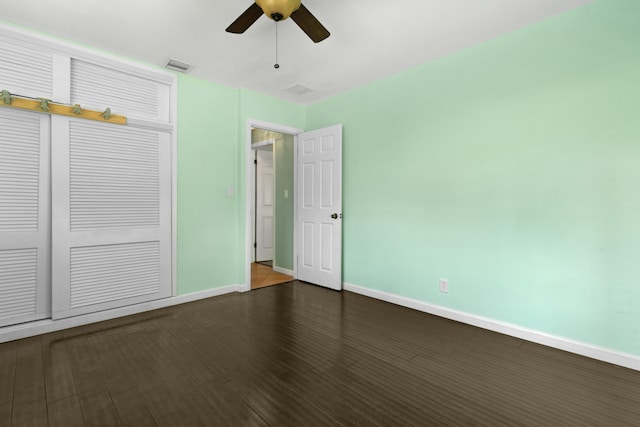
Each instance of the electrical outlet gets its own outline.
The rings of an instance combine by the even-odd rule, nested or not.
[[[440,279],[439,282],[439,288],[440,292],[444,293],[448,293],[449,289],[448,287],[449,283],[448,284],[448,279]]]

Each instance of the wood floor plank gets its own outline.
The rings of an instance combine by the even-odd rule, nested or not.
[[[0,404],[0,426],[5,427],[10,427],[11,425],[12,411],[12,402],[7,402],[9,403]]]
[[[163,377],[159,372],[162,368],[156,363],[160,350],[150,342],[149,338],[145,332],[136,332],[131,334],[127,334],[119,337],[115,340],[115,344],[120,347],[119,352],[123,353],[123,361],[127,366],[126,370],[132,376],[131,380],[135,382],[137,390],[142,392],[165,384]]]
[[[72,370],[67,353],[64,341],[64,336],[62,332],[59,332],[51,334],[43,335],[42,340],[43,362],[45,383],[47,399],[49,403],[72,396],[76,394],[75,384],[73,378]]]
[[[76,395],[74,395],[66,398],[60,399],[48,404],[48,411],[49,427],[82,427],[85,425],[81,408],[80,403]]]
[[[524,342],[520,349],[533,357],[537,357],[541,361],[551,362],[566,367],[573,367],[573,369],[578,369],[582,372],[592,372],[600,376],[605,376],[616,380],[630,383],[636,386],[640,386],[640,378],[635,371],[610,364],[605,363],[575,354],[543,346],[539,344],[528,342]]]
[[[40,336],[37,336],[18,341],[14,393],[14,402],[33,402],[45,398],[45,386],[43,365],[41,339]],[[14,416],[16,411],[14,407]]]
[[[332,381],[352,390],[378,408],[375,412],[370,412],[371,415],[382,412],[396,420],[389,425],[402,425],[421,426],[425,425],[434,426],[447,426],[447,423],[424,410],[408,403],[404,397],[395,393],[389,393],[386,388],[372,387],[371,383],[365,379],[337,365],[324,367],[320,370],[321,374],[327,376]],[[429,402],[425,402],[425,406],[431,405]],[[375,419],[384,421],[384,417]]]
[[[394,419],[385,417],[385,414],[353,390],[336,381],[331,381],[325,376],[314,370],[310,370],[301,375],[292,372],[284,374],[278,377],[286,385],[306,400],[312,402],[322,410],[328,413],[340,423],[346,426],[388,426],[397,425]]]
[[[1,344],[0,347],[0,405],[12,402],[13,398],[16,366],[17,348],[17,341]]]
[[[138,389],[131,389],[111,397],[121,422],[124,427],[154,427],[158,425],[153,417],[143,396]]]
[[[217,377],[227,380],[250,372],[258,374],[261,371],[278,369],[282,370],[287,368],[277,359],[256,357],[260,352],[259,347],[252,347],[251,344],[238,338],[236,332],[231,328],[223,328],[217,330],[215,336],[211,336],[204,331],[195,331],[194,334],[200,344],[197,349],[194,349],[202,360],[206,362],[209,368],[216,372]]]
[[[270,425],[298,425],[321,426],[337,426],[342,425],[329,414],[324,412],[312,403],[304,399],[273,375],[253,375],[249,377],[237,377],[229,382],[231,388]]]
[[[631,425],[635,421],[640,420],[640,406],[636,401],[634,406],[627,398],[616,396],[610,396],[607,390],[600,387],[592,388],[580,380],[581,376],[575,376],[561,380],[562,369],[555,368],[537,369],[536,375],[530,375],[520,367],[503,363],[496,357],[487,357],[480,353],[474,353],[472,357],[453,355],[453,361],[465,365],[466,369],[482,368],[482,375],[486,383],[493,382],[501,384],[508,380],[513,384],[526,384],[527,388],[519,390],[521,394],[528,396],[528,400],[542,400],[550,413],[556,413],[559,420],[566,416],[567,421],[571,420],[604,424],[614,423],[618,425]],[[574,403],[568,407],[564,404],[568,399]]]
[[[126,353],[126,348],[123,348],[121,334],[96,333],[88,336],[86,342],[96,363],[96,366],[104,380],[107,388],[111,395],[120,393],[136,387],[135,374],[135,362],[128,358]]]
[[[228,385],[221,380],[213,380],[208,382],[198,384],[197,386],[204,398],[213,409],[215,416],[213,424],[233,426],[240,426],[263,427],[268,425],[250,406],[245,403],[241,396],[237,395]]]
[[[396,368],[392,365],[381,367],[376,363],[361,362],[350,366],[347,370],[373,387],[378,388],[385,387],[388,393],[399,398],[404,396],[407,404],[424,412],[427,419],[442,422],[446,424],[470,424],[487,419],[489,415],[493,415],[492,424],[498,426],[517,425],[516,420],[502,419],[496,414],[486,414],[483,407],[475,404],[472,400],[464,399],[458,395],[424,378],[417,378],[411,374]],[[431,402],[426,408],[423,402]]]
[[[109,393],[105,391],[80,400],[80,404],[82,411],[84,423],[87,427],[112,427],[121,426],[120,420],[111,400]]]
[[[171,388],[162,387],[150,390],[144,394],[148,407],[159,426],[164,426],[171,427],[179,425],[198,426],[204,426],[211,425],[211,421],[217,418],[214,410],[207,402],[198,389],[196,385],[190,382],[186,377],[184,382]]]
[[[14,427],[38,427],[47,426],[48,424],[47,408],[46,399],[42,398],[34,401],[24,402],[14,402],[11,426]]]
[[[398,360],[394,361],[395,365],[410,372],[418,377],[430,379],[446,387],[451,391],[476,404],[498,413],[497,418],[510,418],[526,424],[532,424],[552,425],[556,422],[554,417],[538,399],[528,400],[519,391],[513,392],[508,386],[496,385],[482,381],[477,371],[470,372],[461,368],[451,361],[450,356],[438,356],[431,358],[425,358],[417,357],[409,362]]]
[[[554,367],[560,367],[556,370],[558,377],[570,381],[579,379],[584,384],[604,390],[618,397],[632,399],[640,405],[640,377],[634,371],[617,366],[599,363],[598,369],[586,369],[573,363],[566,359],[562,361],[541,357],[536,353],[529,352],[526,347],[522,348],[503,347],[500,351],[483,352],[509,365],[523,366],[528,370],[536,371],[542,369],[550,369]]]
[[[159,352],[164,356],[164,365],[162,370],[165,372],[170,369],[174,369],[176,365],[181,368],[176,371],[176,375],[188,375],[193,383],[206,382],[218,377],[217,375],[191,351],[186,351],[179,337],[163,329],[158,329],[152,336]]]
[[[101,372],[100,367],[94,356],[92,351],[87,342],[85,335],[79,335],[64,339],[65,345],[74,380],[74,384],[77,392],[78,398],[82,399],[107,391],[107,384]]]

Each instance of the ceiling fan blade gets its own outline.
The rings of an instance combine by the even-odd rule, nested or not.
[[[316,43],[317,43],[329,37],[330,33],[311,13],[305,6],[301,4],[298,10],[294,12],[290,16],[301,29]]]
[[[239,34],[245,32],[263,13],[262,9],[254,2],[250,7],[237,18],[226,30],[227,32]]]

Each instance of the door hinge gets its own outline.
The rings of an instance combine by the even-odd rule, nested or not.
[[[258,243],[254,242],[253,247],[256,248],[257,248],[257,244]]]
[[[257,164],[257,159],[254,159],[254,164],[258,165]]]

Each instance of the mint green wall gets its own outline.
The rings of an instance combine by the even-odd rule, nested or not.
[[[184,294],[224,286],[237,284],[238,249],[241,243],[237,238],[242,216],[238,211],[237,197],[227,197],[227,185],[237,185],[238,167],[237,151],[238,91],[186,75],[178,74],[178,121],[177,246],[177,262],[178,294]]]
[[[259,129],[252,129],[252,143],[275,139],[273,150],[275,163],[275,243],[274,266],[286,269],[293,270],[294,217],[294,197],[293,186],[294,182],[293,149],[294,137],[291,135]],[[288,191],[289,197],[284,197],[284,190]]]
[[[280,138],[276,139],[275,155],[276,175],[276,250],[274,262],[275,266],[293,271],[294,216],[294,172],[293,168],[294,164],[293,149],[294,135],[280,134]],[[284,194],[287,189],[289,197],[285,199]]]
[[[307,114],[307,129],[344,123],[344,281],[640,356],[640,159],[640,57],[638,49],[640,41],[640,3],[635,0],[603,0],[309,107]],[[450,279],[450,294],[438,293],[439,278]]]

